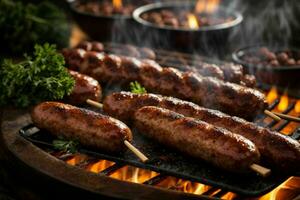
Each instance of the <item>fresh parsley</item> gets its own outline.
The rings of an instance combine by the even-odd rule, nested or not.
[[[78,141],[69,140],[65,140],[62,138],[60,138],[56,140],[53,140],[53,147],[58,150],[68,153],[72,153],[72,154],[77,152],[78,147],[79,143]]]
[[[141,94],[147,93],[146,89],[143,87],[142,87],[140,83],[136,81],[132,82],[130,84],[130,89],[132,93]]]
[[[9,60],[4,60],[0,66],[0,106],[11,105],[18,107],[25,107],[47,100],[55,100],[62,99],[65,95],[69,95],[74,87],[75,81],[68,72],[65,66],[65,62],[63,56],[56,51],[55,45],[44,44],[43,46],[35,45],[35,51],[32,57],[28,56],[25,57],[25,61],[16,64]]]
[[[42,44],[46,42],[56,44],[60,48],[68,46],[70,34],[70,25],[64,12],[59,8],[49,1],[36,1],[36,3],[28,3],[28,1],[12,0],[0,0],[0,42],[1,44],[0,49],[3,54],[10,55],[12,54],[21,56],[24,51],[32,51],[36,43]]]

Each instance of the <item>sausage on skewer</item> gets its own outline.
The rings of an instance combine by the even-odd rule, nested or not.
[[[108,82],[109,81],[120,82],[120,80],[127,82],[137,80],[150,91],[154,91],[166,95],[170,95],[194,102],[205,107],[217,109],[229,114],[242,117],[248,119],[252,119],[259,113],[265,109],[267,105],[264,94],[257,90],[249,88],[239,85],[226,82],[210,77],[205,77],[193,72],[184,72],[171,68],[163,68],[155,62],[150,60],[140,60],[128,57],[127,58],[109,54],[109,55],[93,52],[65,50],[64,53],[66,59],[72,69],[78,70],[82,73],[90,75],[100,81]]]
[[[123,121],[128,121],[132,119],[135,111],[144,106],[156,106],[168,109],[177,112],[186,116],[196,118],[216,126],[224,128],[234,133],[239,134],[251,140],[258,148],[262,156],[262,160],[265,161],[275,168],[287,171],[298,171],[300,167],[300,146],[299,142],[279,133],[266,128],[261,127],[251,122],[249,122],[240,118],[227,115],[219,111],[204,108],[190,102],[180,100],[175,98],[152,94],[135,94],[128,92],[122,92],[118,93],[114,93],[106,97],[103,103],[103,110],[107,113]]]
[[[234,134],[224,129],[218,128],[205,122],[196,120],[192,118],[185,117],[182,115],[166,109],[151,106],[147,106],[141,108],[135,112],[134,119],[135,117],[134,124],[140,133],[162,144],[176,149],[190,156],[200,159],[202,159],[216,166],[229,171],[236,172],[247,172],[252,164],[259,161],[260,155],[254,144],[249,140],[239,135]]]
[[[114,153],[123,151],[127,148],[124,143],[125,140],[130,141],[132,140],[132,134],[129,128],[125,124],[118,120],[95,112],[84,109],[82,109],[66,104],[55,102],[45,102],[36,106],[31,113],[32,120],[38,128],[47,130],[54,135],[59,136],[63,136],[67,139],[79,140],[81,144],[94,148],[100,149],[109,152],[114,152]]]
[[[75,79],[75,85],[70,95],[65,98],[65,101],[73,105],[80,105],[85,103],[87,99],[90,99],[96,101],[100,101],[102,97],[102,90],[100,85],[97,80],[96,80],[91,77],[77,72],[72,70],[69,70],[70,75]]]

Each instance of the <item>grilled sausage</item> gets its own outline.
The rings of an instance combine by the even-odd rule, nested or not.
[[[126,59],[112,54],[108,55],[94,52],[86,52],[84,53],[76,51],[71,54],[69,50],[65,55],[67,63],[70,57],[70,63],[74,66],[78,67],[80,72],[91,76],[100,81],[111,81],[120,82],[121,80],[129,82],[133,80],[137,80],[143,84],[148,90],[166,95],[171,95],[183,99],[192,101],[205,107],[221,110],[226,113],[248,119],[252,119],[257,116],[258,113],[265,109],[267,105],[264,94],[257,90],[249,88],[239,85],[226,82],[210,77],[204,77],[199,74],[192,72],[183,72],[173,68],[163,68],[155,62],[151,60],[140,60],[128,57]],[[80,59],[74,59],[74,63],[71,59],[76,56],[84,56]]]
[[[38,128],[47,130],[55,136],[62,136],[68,139],[72,139],[80,141],[80,144],[99,149],[109,152],[119,152],[125,150],[124,140],[132,141],[132,134],[129,128],[122,122],[113,118],[91,111],[79,108],[66,104],[55,102],[45,102],[36,106],[31,113],[32,120]]]
[[[155,140],[162,144],[176,149],[190,156],[207,161],[220,168],[234,172],[246,172],[252,164],[259,161],[260,154],[253,143],[247,139],[239,135],[234,134],[224,129],[218,128],[205,122],[186,117],[173,111],[157,107],[147,106],[137,110],[134,116],[134,123],[139,132],[147,137]]]
[[[297,141],[292,139],[289,137],[269,129],[258,126],[255,124],[237,117],[230,116],[218,111],[204,108],[190,102],[180,100],[175,98],[162,96],[153,94],[135,94],[128,92],[121,92],[119,93],[114,93],[106,97],[103,103],[104,104],[103,108],[105,112],[122,120],[123,121],[129,121],[133,116],[135,111],[144,106],[156,106],[168,109],[177,112],[186,116],[196,118],[216,126],[224,128],[234,133],[239,134],[251,140],[256,145],[260,152],[263,160],[273,168],[281,169],[289,172],[299,170],[300,166],[300,145]]]
[[[102,97],[102,90],[100,84],[93,78],[89,76],[82,74],[79,73],[75,71],[69,70],[70,75],[75,79],[75,84],[74,88],[72,92],[69,96],[65,98],[66,102],[67,102],[73,105],[80,105],[85,103],[87,99],[90,99],[95,101],[99,101]]]

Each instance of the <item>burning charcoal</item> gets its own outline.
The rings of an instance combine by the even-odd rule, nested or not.
[[[291,66],[296,64],[296,63],[295,59],[291,58],[287,60],[286,63],[287,65]]]
[[[284,52],[282,52],[283,53],[279,53],[277,56],[277,60],[278,59],[280,63],[287,63],[288,59],[289,59],[288,55]]]

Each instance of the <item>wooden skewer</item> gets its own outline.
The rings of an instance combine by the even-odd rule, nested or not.
[[[87,99],[86,102],[88,104],[95,107],[102,109],[103,108],[103,104],[100,103],[92,100],[91,99]]]
[[[272,113],[282,118],[283,119],[285,119],[291,121],[300,122],[300,118],[299,117],[295,117],[293,116],[280,113],[276,112],[274,112]]]
[[[141,152],[129,142],[126,140],[125,139],[124,143],[128,148],[129,149],[143,162],[147,162],[149,159]]]
[[[264,110],[264,113],[268,116],[277,121],[280,121],[282,119],[280,117],[268,110]]]
[[[145,155],[130,143],[129,141],[125,140],[124,139],[124,143],[130,151],[131,151],[143,162],[145,162],[149,160]],[[103,108],[103,104],[100,103],[89,99],[85,102],[90,105],[101,109]]]
[[[260,175],[264,177],[267,177],[269,174],[270,176],[271,170],[260,165],[256,164],[252,164],[250,167],[252,170],[256,172]]]

